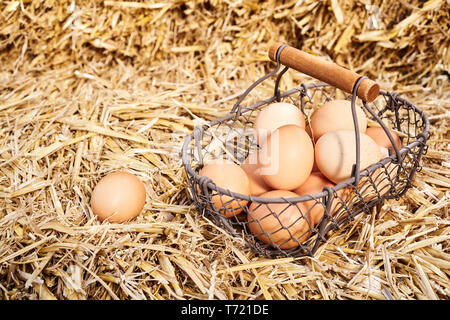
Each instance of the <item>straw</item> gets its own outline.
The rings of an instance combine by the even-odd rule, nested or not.
[[[31,299],[324,299],[450,299],[449,269],[450,140],[449,131],[449,2],[444,0],[416,1],[288,1],[231,2],[217,1],[106,1],[62,0],[55,6],[45,1],[12,1],[0,3],[0,236],[0,299],[10,300]],[[198,213],[189,191],[179,155],[183,139],[195,126],[227,114],[242,91],[275,66],[267,57],[268,46],[275,41],[282,41],[313,54],[323,56],[379,82],[383,89],[397,92],[426,112],[431,124],[428,150],[408,192],[400,199],[389,200],[369,214],[362,214],[338,231],[333,231],[314,257],[267,259],[256,255],[240,240],[234,238]],[[99,223],[89,206],[90,194],[101,177],[115,170],[126,170],[138,176],[146,185],[147,199],[144,209],[135,220],[120,224]],[[314,80],[290,69],[280,84],[283,90]],[[258,101],[273,94],[273,80],[254,90],[249,98]]]

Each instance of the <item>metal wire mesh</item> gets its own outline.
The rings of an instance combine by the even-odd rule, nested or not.
[[[302,196],[266,198],[240,194],[216,186],[212,180],[198,174],[204,163],[210,160],[224,157],[240,165],[248,156],[259,148],[252,130],[253,122],[260,109],[273,102],[284,101],[297,105],[306,116],[310,115],[315,105],[334,99],[338,90],[323,83],[303,84],[282,94],[277,87],[280,79],[287,69],[283,69],[277,77],[274,96],[245,107],[245,97],[253,88],[278,70],[279,65],[275,70],[259,80],[247,90],[227,116],[211,121],[208,125],[196,127],[191,135],[187,136],[182,149],[182,159],[191,193],[199,211],[234,236],[240,238],[257,253],[270,258],[282,256],[312,256],[320,244],[325,241],[331,230],[338,230],[341,226],[361,213],[369,213],[371,208],[389,198],[400,198],[411,185],[411,181],[415,172],[420,169],[420,158],[426,150],[426,143],[429,132],[429,123],[425,114],[417,107],[394,93],[382,91],[377,99],[370,103],[359,101],[364,107],[367,118],[397,131],[402,141],[402,149],[390,150],[389,156],[363,170],[349,179],[332,187],[325,187],[320,193]],[[349,100],[357,98],[353,95],[344,95]]]

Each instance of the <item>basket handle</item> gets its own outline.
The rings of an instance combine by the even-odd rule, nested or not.
[[[306,74],[340,89],[351,94],[358,79],[362,76],[350,70],[340,66],[333,62],[328,61],[320,57],[315,56],[290,46],[286,46],[280,42],[272,44],[269,50],[269,58],[274,61],[277,61],[277,51],[283,46],[282,51],[279,55],[280,62],[284,65]],[[356,95],[363,100],[368,102],[372,102],[378,96],[380,88],[378,84],[374,81],[366,78],[361,82]]]

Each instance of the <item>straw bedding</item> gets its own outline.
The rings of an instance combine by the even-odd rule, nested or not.
[[[450,200],[449,99],[449,2],[444,0],[416,1],[233,1],[36,1],[26,0],[0,2],[0,212],[0,299],[450,299],[449,207]],[[369,214],[362,214],[340,231],[335,231],[314,257],[269,259],[256,256],[241,243],[200,215],[188,195],[179,153],[183,138],[197,124],[225,114],[242,91],[274,66],[267,58],[268,46],[275,41],[283,41],[309,52],[328,57],[338,63],[377,80],[384,89],[398,92],[426,112],[432,122],[428,151],[409,191],[400,200],[389,200]],[[147,202],[141,215],[133,221],[121,224],[99,223],[89,208],[90,194],[97,181],[106,173],[125,168],[146,182]],[[284,77],[282,88],[291,88],[310,78],[290,70]]]

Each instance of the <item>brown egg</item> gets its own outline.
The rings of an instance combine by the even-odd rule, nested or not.
[[[340,217],[347,216],[347,212],[348,212],[346,207],[350,201],[352,189],[351,187],[345,187],[347,188],[342,188],[336,191],[334,195],[334,200],[333,202],[330,210],[333,217],[340,216]]]
[[[391,185],[396,183],[393,181],[396,177],[398,170],[398,166],[394,163],[387,163],[386,168],[380,168],[376,170],[373,175],[375,182],[376,188],[381,197],[384,195],[391,189]],[[372,138],[380,147],[380,150],[383,158],[390,156],[389,155],[389,148],[392,148],[392,152],[394,152],[394,149],[390,140],[383,128],[379,127],[371,127],[366,130],[366,134]],[[389,130],[399,150],[402,146],[401,141],[397,133],[390,129]],[[369,199],[371,194],[374,198],[376,196],[376,192],[371,188],[366,193]]]
[[[303,114],[299,108],[292,104],[283,102],[279,102],[270,104],[261,110],[257,116],[254,122],[253,128],[255,132],[258,143],[262,143],[270,134],[274,130],[282,126],[287,125],[296,125],[304,129],[305,127],[305,118]]]
[[[359,201],[360,198],[356,195],[352,186],[347,186],[336,191],[334,195],[334,200],[332,205],[331,213],[335,220],[340,220],[348,216],[349,209],[351,212],[352,205],[355,201]]]
[[[354,130],[353,118],[351,108],[351,101],[345,100],[333,100],[327,102],[321,107],[315,110],[311,117],[310,127],[311,125],[311,131],[315,141],[316,141],[323,135],[328,132],[339,130]],[[367,126],[367,119],[365,114],[361,107],[355,104],[355,108],[358,122],[358,130],[365,133]]]
[[[133,174],[126,172],[119,171],[108,174],[99,181],[92,192],[90,203],[92,210],[98,217],[100,221],[106,220],[110,222],[123,222],[136,217],[142,210],[145,204],[146,196],[146,192],[144,184]]]
[[[250,189],[249,180],[244,170],[238,165],[228,160],[214,160],[204,165],[204,167],[200,170],[199,175],[209,177],[217,186],[230,191],[246,195],[250,194]],[[236,199],[232,197],[212,191],[213,192],[212,199],[213,204],[219,212],[229,218],[240,213],[247,204],[248,201]]]
[[[370,179],[367,177],[362,177],[360,182],[358,186],[359,191],[364,200],[364,201],[368,202],[383,196],[390,190],[392,185],[395,185],[395,180],[398,170],[398,166],[393,163],[390,163],[385,166],[385,168],[379,168],[375,170],[372,174]]]
[[[313,195],[322,192],[325,186],[334,187],[334,184],[323,175],[319,172],[312,172],[305,182],[298,188],[293,191],[300,196],[309,195]],[[320,199],[316,199],[318,200],[313,200],[302,202],[306,207],[309,211],[309,212],[313,225],[317,225],[321,219],[324,214],[324,204],[319,203]],[[334,206],[332,204],[332,209]]]
[[[352,130],[339,130],[325,133],[317,142],[315,148],[315,159],[320,172],[333,182],[338,183],[350,178],[352,171],[352,167],[356,160],[356,145],[355,132]],[[381,160],[381,153],[379,147],[367,134],[360,132],[360,171]]]
[[[380,168],[375,172],[377,175],[374,174],[375,178],[375,184],[377,189],[381,196],[385,195],[391,188],[391,186],[396,185],[396,180],[399,168],[400,167],[396,164],[391,162],[391,163],[386,164],[384,168]]]
[[[310,223],[309,218],[303,215],[307,210],[303,204],[291,205],[287,203],[280,203],[260,204],[252,202],[247,216],[248,226],[252,234],[258,239],[264,243],[269,244],[275,247],[278,246],[282,249],[286,249],[296,247],[310,236]],[[261,195],[261,197],[268,198],[278,198],[282,197],[287,198],[298,197],[297,193],[281,190],[273,190]]]
[[[312,170],[314,159],[314,148],[310,138],[303,128],[293,125],[287,125],[281,127],[274,131],[262,145],[258,153],[258,161],[261,169],[260,173],[267,185],[273,189],[286,190],[292,190],[300,186],[307,178]]]
[[[395,180],[398,170],[398,166],[394,163],[389,163],[383,168],[379,168],[371,175],[371,179],[367,177],[362,177],[358,187],[359,192],[366,202],[371,201],[386,194],[390,190],[392,185],[395,184]],[[389,156],[388,148],[393,147],[383,128],[379,127],[372,127],[366,129],[366,134],[374,140],[378,145],[380,149],[381,157],[384,158]],[[398,148],[401,149],[401,141],[398,135],[393,130],[389,130]],[[370,183],[372,178],[373,183]]]
[[[380,147],[383,158],[389,156],[389,151],[387,150],[391,147],[393,152],[395,150],[394,149],[390,140],[386,133],[382,127],[371,127],[367,129],[365,133],[373,139]],[[388,129],[394,139],[395,142],[399,150],[402,146],[401,141],[397,133],[392,130]]]
[[[378,199],[386,194],[392,188],[390,187],[396,185],[395,181],[398,168],[394,163],[388,163],[385,168],[378,168],[368,176],[362,176],[355,190],[353,187],[347,187],[338,191],[338,192],[342,197],[342,201],[350,205],[350,212],[352,206],[361,206],[360,202],[362,200],[367,203]],[[339,219],[345,218],[348,214],[347,209],[341,210],[343,207],[341,202],[333,214],[334,216],[339,209],[338,218]],[[388,175],[389,175],[391,180],[389,180]]]
[[[260,168],[258,164],[257,158],[257,153],[251,153],[245,160],[241,165],[241,167],[246,173],[249,180],[250,195],[254,196],[258,196],[262,194],[271,190],[271,189],[266,183],[262,177],[260,173]]]

